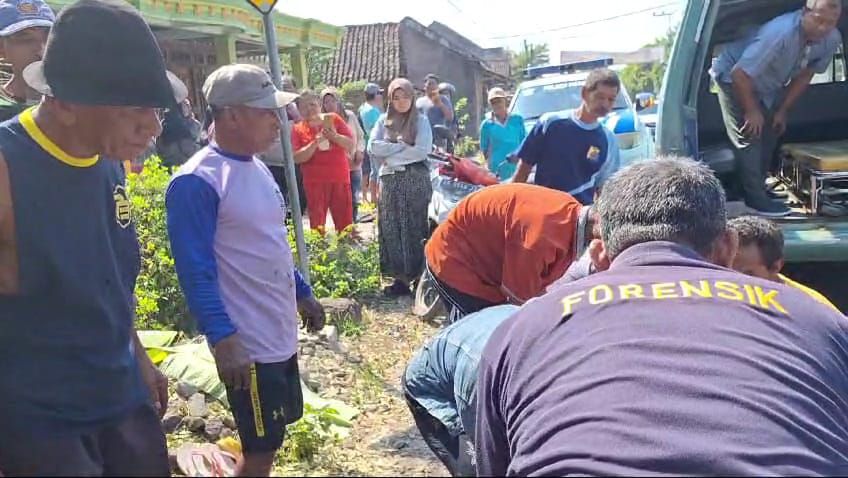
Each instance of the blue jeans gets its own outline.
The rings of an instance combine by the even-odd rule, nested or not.
[[[472,442],[473,438],[463,433],[456,437],[452,436],[446,427],[423,407],[407,392],[403,385],[405,399],[418,429],[428,447],[445,466],[452,476],[458,477],[471,476],[476,476],[476,468],[473,455],[474,446]]]
[[[352,195],[353,213],[353,222],[356,223],[358,215],[358,209],[359,203],[357,199],[357,195],[361,192],[362,186],[362,182],[363,174],[361,170],[351,170],[350,173],[350,178]]]

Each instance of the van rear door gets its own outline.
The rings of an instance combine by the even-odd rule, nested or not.
[[[669,58],[661,94],[657,134],[657,146],[659,154],[673,154],[698,158],[697,111],[697,101],[699,85],[702,80],[703,67],[709,48],[710,35],[718,9],[719,0],[689,0]]]

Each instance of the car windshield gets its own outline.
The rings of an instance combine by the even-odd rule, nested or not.
[[[521,116],[526,120],[535,120],[545,113],[579,108],[581,101],[581,93],[584,82],[564,82],[547,85],[543,85],[519,89],[512,112]],[[613,109],[617,110],[629,108],[625,93],[620,90]]]

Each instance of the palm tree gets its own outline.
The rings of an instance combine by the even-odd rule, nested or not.
[[[512,52],[513,58],[513,73],[514,79],[519,80],[523,77],[525,70],[530,67],[540,66],[549,63],[550,58],[548,45],[544,43],[538,44],[528,43],[525,39],[521,52]]]

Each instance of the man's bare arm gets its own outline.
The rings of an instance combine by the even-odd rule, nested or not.
[[[798,75],[793,78],[787,88],[785,97],[778,110],[784,113],[787,113],[807,89],[815,73],[812,69],[807,68],[801,71]]]
[[[533,166],[519,159],[519,165],[516,172],[515,176],[513,178],[512,182],[517,183],[526,183],[528,180]]]
[[[15,233],[14,214],[8,166],[1,153],[0,156],[0,295],[14,295],[20,292],[19,275]]]
[[[740,68],[735,68],[731,74],[733,91],[738,98],[745,112],[748,113],[760,111],[759,103],[751,79],[745,71]]]

